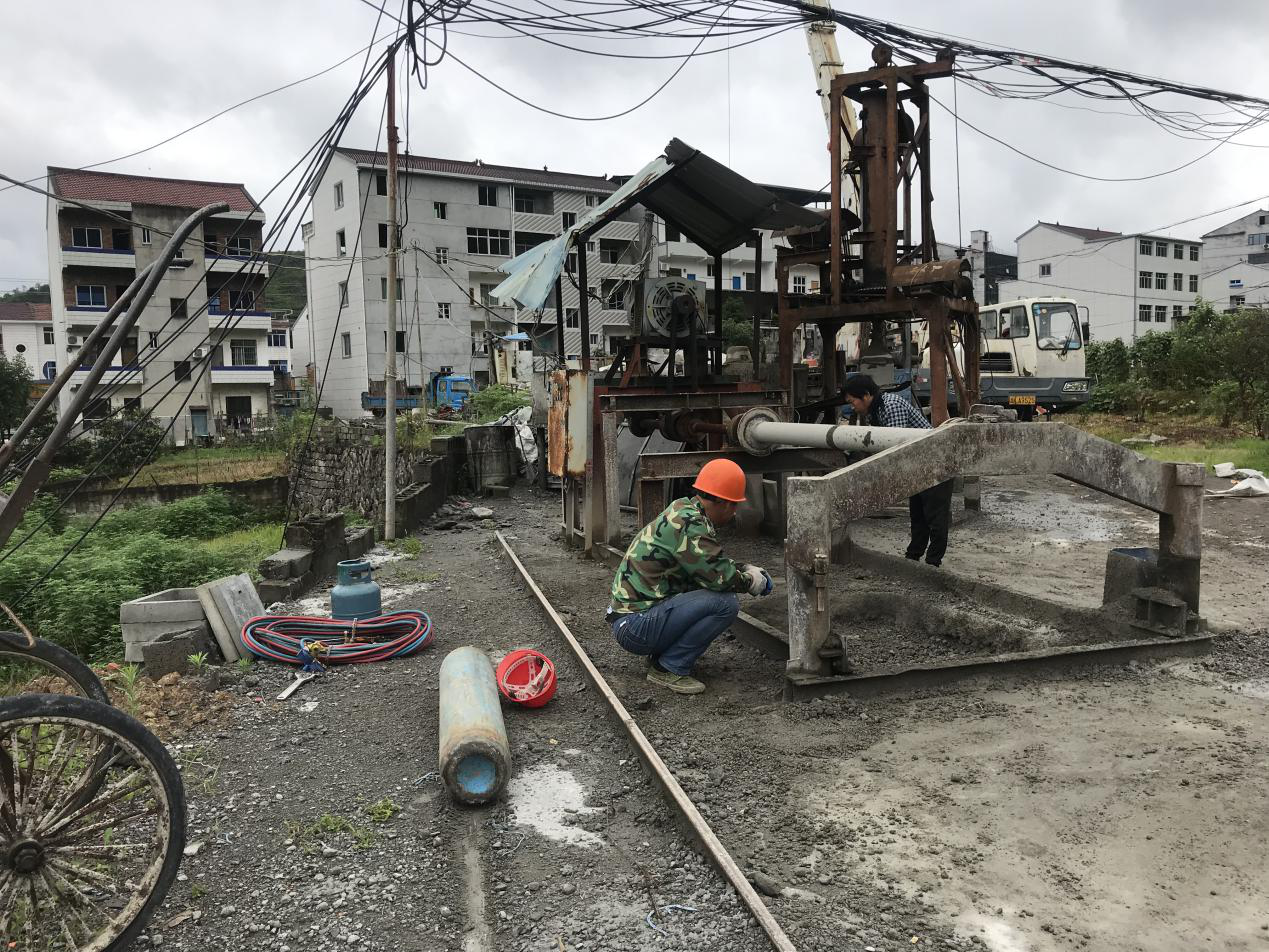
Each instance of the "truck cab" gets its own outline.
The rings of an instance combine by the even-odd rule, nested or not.
[[[1089,399],[1090,386],[1085,367],[1085,341],[1075,300],[1060,298],[1026,298],[983,307],[978,311],[982,333],[980,364],[981,402],[1016,408],[1021,419],[1031,419],[1039,406],[1053,412],[1078,407]],[[914,369],[914,392],[923,403],[928,403],[930,392],[929,351],[923,339],[921,365]],[[955,393],[949,389],[949,400],[955,403]],[[961,349],[957,347],[957,359],[963,359]]]
[[[471,376],[451,373],[438,372],[433,374],[429,384],[428,400],[435,409],[448,408],[453,411],[461,411],[476,390],[475,382]]]

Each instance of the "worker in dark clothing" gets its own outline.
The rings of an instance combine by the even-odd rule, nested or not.
[[[910,541],[905,554],[907,559],[920,560],[923,556],[929,565],[940,567],[946,549],[951,519],[952,481],[948,480],[909,498],[910,524]],[[864,425],[928,429],[932,426],[922,413],[909,401],[896,394],[882,392],[871,376],[861,374],[850,377],[845,384],[846,400]]]

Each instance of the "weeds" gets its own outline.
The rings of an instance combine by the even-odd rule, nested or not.
[[[377,842],[378,836],[372,828],[356,823],[345,817],[326,812],[310,823],[304,824],[294,820],[285,820],[284,829],[290,839],[306,853],[311,854],[317,852],[322,844],[322,837],[344,834],[348,835],[359,849],[368,849]]]
[[[207,888],[200,883],[195,882],[190,885],[190,895],[191,899],[196,900],[201,898],[206,895],[208,891]]]
[[[415,536],[407,536],[403,538],[390,540],[385,543],[392,551],[402,553],[408,557],[412,558],[416,558],[423,552],[423,544],[422,540]]]
[[[239,658],[235,663],[239,673],[245,675],[251,670],[254,660],[252,656],[246,655]]]
[[[200,677],[204,675],[209,665],[208,655],[207,652],[197,652],[190,655],[186,659],[196,676]]]
[[[385,797],[366,807],[365,811],[371,820],[381,824],[390,821],[401,809],[392,799]]]
[[[135,712],[137,704],[138,684],[141,672],[141,667],[133,662],[119,666],[117,670],[108,675],[107,679],[112,683],[118,684],[125,698],[125,705],[129,712]]]

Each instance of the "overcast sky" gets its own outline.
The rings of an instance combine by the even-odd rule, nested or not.
[[[65,1],[8,5],[0,45],[0,172],[23,178],[42,175],[48,165],[79,167],[144,148],[245,98],[329,66],[368,42],[376,13],[355,0],[232,0],[200,5],[135,0],[111,4]],[[745,48],[694,59],[662,94],[629,116],[604,123],[553,119],[518,103],[449,61],[432,70],[430,88],[412,93],[409,125],[411,153],[596,174],[633,173],[676,136],[759,181],[821,188],[828,180],[826,136],[803,35],[796,31]],[[842,3],[838,8],[975,39],[1269,98],[1269,85],[1258,68],[1269,27],[1267,4],[1239,3],[1235,20],[1193,0],[1102,0],[1048,4],[985,2]],[[1137,184],[1089,182],[1043,168],[961,126],[959,156],[963,228],[988,228],[1001,250],[1013,251],[1013,238],[1039,219],[1124,231],[1148,230],[1269,192],[1268,151],[1229,144],[1186,171]],[[331,121],[357,79],[359,58],[328,74],[235,111],[176,141],[104,170],[244,183],[259,201]],[[1172,168],[1206,151],[1211,144],[1175,138],[1143,119],[1037,103],[995,101],[961,85],[958,98],[964,119],[1055,165],[1102,176],[1137,176]],[[622,111],[645,97],[671,73],[676,61],[609,59],[564,53],[533,40],[451,36],[453,53],[527,99],[567,113],[594,116]],[[14,188],[0,193],[0,290],[47,279],[44,198]],[[952,119],[935,107],[936,224],[941,240],[957,241],[956,158]],[[382,96],[368,98],[343,141],[350,146],[374,147]],[[867,46],[838,29],[847,69],[869,65]],[[1192,238],[1240,215],[1231,211],[1173,231]],[[1127,113],[1127,105],[1064,98],[1068,104]],[[620,48],[670,53],[652,41],[626,39]],[[951,81],[935,82],[932,94],[951,104]],[[1236,140],[1269,147],[1269,129]],[[271,219],[282,204],[277,195],[264,203]]]

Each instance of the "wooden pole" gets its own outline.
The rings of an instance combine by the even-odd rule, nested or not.
[[[387,311],[384,376],[385,410],[385,455],[384,540],[395,540],[397,443],[396,434],[396,389],[397,271],[398,234],[397,195],[397,153],[398,143],[395,108],[395,55],[389,58],[387,73],[387,172],[388,240],[387,285],[386,303]]]

